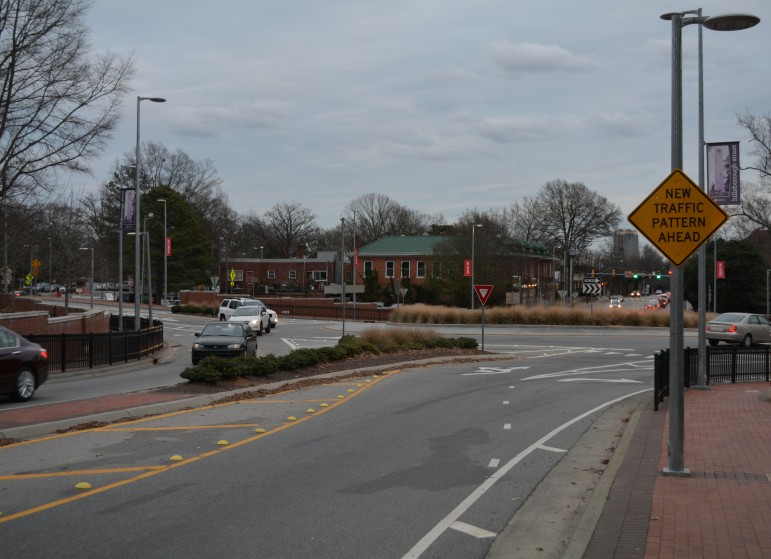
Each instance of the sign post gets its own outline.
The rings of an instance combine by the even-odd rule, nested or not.
[[[474,285],[474,289],[480,302],[482,306],[482,318],[481,322],[482,332],[481,341],[482,351],[484,351],[484,338],[485,316],[485,309],[486,303],[493,289],[493,285]]]
[[[590,296],[599,295],[601,290],[601,285],[600,278],[594,277],[584,277],[583,280],[583,294],[590,295]],[[594,313],[593,312],[593,303],[594,297],[590,297],[590,314]]]
[[[671,282],[672,300],[670,309],[669,409],[670,413],[668,466],[663,473],[670,475],[690,475],[689,471],[684,466],[684,429],[683,300],[682,264],[727,221],[728,215],[687,176],[679,169],[675,168],[667,178],[628,216],[628,220],[657,248],[676,266]]]

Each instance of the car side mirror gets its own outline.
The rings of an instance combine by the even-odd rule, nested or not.
[[[196,337],[200,337],[201,333],[199,332],[195,332],[197,333],[194,333],[195,338]]]

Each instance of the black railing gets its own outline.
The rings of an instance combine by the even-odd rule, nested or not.
[[[154,319],[152,327],[148,319],[142,318],[140,330],[134,330],[134,317],[125,317],[122,332],[118,328],[118,316],[110,315],[110,331],[106,333],[31,335],[26,336],[29,340],[39,344],[47,350],[49,358],[49,371],[53,373],[77,369],[91,368],[136,360],[146,357],[162,348],[163,344],[163,323]]]
[[[771,377],[771,346],[761,345],[747,347],[726,345],[706,348],[706,384],[768,381]],[[669,349],[656,352],[654,359],[654,409],[658,411],[658,406],[669,393]],[[698,348],[684,348],[684,387],[689,387],[698,383]]]

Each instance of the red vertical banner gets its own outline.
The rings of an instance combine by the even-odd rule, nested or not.
[[[468,259],[464,261],[464,276],[467,277],[471,277],[472,275],[472,260]]]
[[[718,279],[725,279],[725,261],[716,261],[715,264],[715,278]]]
[[[166,256],[169,257],[172,255],[172,244],[171,237],[166,237]]]

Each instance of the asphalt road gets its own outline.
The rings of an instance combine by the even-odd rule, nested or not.
[[[490,363],[443,365],[306,389],[267,399],[198,410],[0,448],[0,540],[8,557],[283,557],[377,558],[422,557],[462,558],[485,557],[493,540],[536,487],[601,413],[614,403],[652,388],[652,352],[667,345],[666,333],[656,330],[489,328],[485,333],[488,350],[511,353],[511,359]],[[289,340],[333,339],[339,325],[287,323],[280,333]],[[438,330],[456,335],[479,335],[474,329],[449,327]],[[74,486],[85,480],[97,490],[82,492]]]

